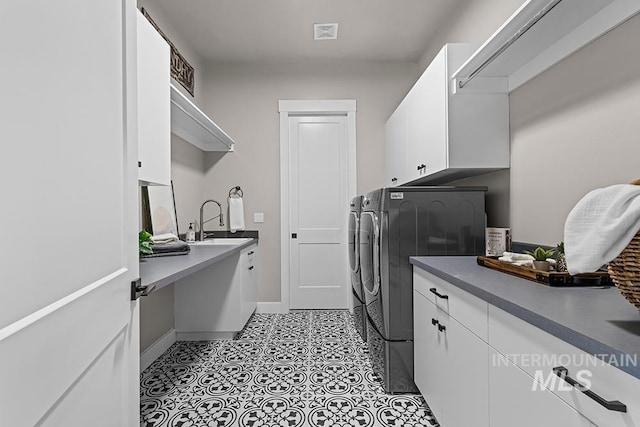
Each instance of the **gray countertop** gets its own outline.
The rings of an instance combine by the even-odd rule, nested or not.
[[[640,359],[640,311],[625,299],[615,287],[606,288],[592,287],[551,287],[476,265],[476,257],[450,256],[452,257],[410,257],[411,264],[437,276],[450,283],[575,346],[588,353],[605,360],[629,360],[629,356]],[[616,367],[640,379],[640,367],[638,363],[619,363]]]
[[[141,259],[140,270],[141,283],[143,286],[150,285],[155,285],[157,289],[164,287],[197,271],[213,264],[235,253],[239,253],[243,249],[256,243],[258,239],[253,239],[242,244],[234,245],[192,245],[189,253],[185,255],[181,255]]]

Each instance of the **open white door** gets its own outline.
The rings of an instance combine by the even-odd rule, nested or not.
[[[139,369],[138,304],[130,299],[131,281],[138,277],[137,232],[137,171],[135,1],[37,0],[3,2],[0,14],[0,37],[3,41],[3,65],[0,69],[3,90],[0,101],[2,207],[0,213],[4,240],[0,247],[1,273],[0,296],[0,426],[130,426],[139,425]]]

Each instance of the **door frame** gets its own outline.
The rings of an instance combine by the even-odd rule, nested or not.
[[[289,117],[299,115],[341,115],[347,117],[347,177],[348,185],[347,192],[349,200],[356,195],[356,100],[279,100],[280,128],[280,193],[281,235],[280,239],[281,253],[281,294],[280,313],[288,313],[290,309],[290,247],[289,243],[290,235],[290,224],[289,211],[290,196],[289,121]],[[349,271],[345,271],[345,277],[349,277]]]

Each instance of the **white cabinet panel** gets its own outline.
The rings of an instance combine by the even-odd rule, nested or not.
[[[258,245],[253,245],[243,251],[241,256],[242,260],[242,293],[241,312],[244,323],[246,323],[257,307],[258,271]]]
[[[137,15],[138,73],[138,129],[139,141],[138,150],[139,172],[138,178],[141,184],[148,185],[170,185],[171,179],[170,112],[170,94],[169,90],[170,70],[170,52],[168,44],[139,11]]]
[[[385,126],[385,150],[386,172],[385,186],[395,186],[408,181],[408,171],[405,167],[407,152],[407,127],[408,117],[407,102],[402,102],[388,120]]]
[[[407,134],[407,142],[406,165],[409,175],[407,180],[412,181],[443,170],[447,167],[447,145],[443,142],[447,140],[447,95],[446,56],[441,54],[435,58],[416,83],[407,97],[409,101],[409,124]]]
[[[443,424],[452,427],[464,427],[468,426],[481,427],[489,427],[488,367],[489,359],[489,348],[487,344],[454,319],[443,313],[438,316],[439,325],[445,328],[441,333],[444,337],[446,368],[444,372],[443,391],[445,395]]]
[[[551,426],[574,427],[594,427],[592,423],[549,391],[540,389],[540,384],[533,383],[535,380],[494,350],[491,350],[492,365],[490,369],[489,381],[490,423],[491,427],[530,427]],[[610,424],[611,427],[619,424]]]
[[[440,341],[442,337],[437,328],[432,324],[432,320],[437,318],[436,305],[414,290],[414,381],[437,419],[442,422],[441,418],[443,409],[443,385],[445,371],[444,366],[444,354],[441,350],[441,345]]]
[[[232,338],[233,333],[242,330],[257,305],[257,244],[249,247],[189,276],[177,282],[174,287],[175,325],[178,340],[199,340]]]

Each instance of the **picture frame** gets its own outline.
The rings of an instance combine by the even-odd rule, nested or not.
[[[172,181],[170,186],[145,186],[141,187],[141,199],[142,228],[153,235],[157,235],[169,233],[179,236],[179,232],[173,187]]]

